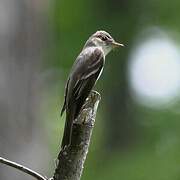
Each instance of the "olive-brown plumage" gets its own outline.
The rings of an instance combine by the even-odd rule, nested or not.
[[[123,45],[115,42],[114,40],[107,32],[103,31],[98,31],[90,37],[87,41],[83,49],[77,58],[73,65],[69,76],[66,84],[65,93],[64,103],[63,107],[61,111],[61,116],[66,109],[66,119],[64,131],[63,138],[61,146],[63,148],[66,146],[70,145],[71,141],[72,128],[73,122],[78,116],[85,101],[94,86],[100,75],[103,69],[105,61],[105,56],[116,46],[123,46]]]

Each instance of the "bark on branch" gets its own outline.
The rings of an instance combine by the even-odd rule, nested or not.
[[[60,150],[60,152],[58,156],[58,164],[55,170],[55,172],[53,178],[55,180],[80,180],[82,174],[83,168],[84,163],[88,152],[88,148],[90,143],[90,140],[95,121],[96,114],[98,106],[100,99],[100,95],[97,91],[92,91],[87,99],[85,104],[82,109],[82,110],[77,119],[74,123],[73,125],[72,136],[72,141],[70,146]]]
[[[58,161],[59,161],[54,174],[53,178],[50,178],[49,180],[80,180],[82,174],[83,168],[84,163],[87,155],[90,142],[91,136],[95,121],[96,114],[98,106],[100,99],[100,95],[97,91],[92,91],[86,101],[78,117],[75,121],[73,125],[72,134],[72,140],[71,145],[60,150],[60,152],[58,156]],[[4,158],[0,157],[0,163],[1,163],[19,170],[25,173],[30,175],[38,180],[48,180],[48,179],[49,178],[43,176],[36,172],[30,169],[15,162],[13,162]]]

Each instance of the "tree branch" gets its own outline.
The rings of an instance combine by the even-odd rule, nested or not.
[[[100,95],[97,91],[92,91],[86,101],[78,117],[75,121],[73,125],[72,134],[72,138],[71,145],[60,150],[58,157],[59,162],[55,170],[54,177],[49,179],[50,180],[80,180],[82,174],[83,168],[84,163],[87,155],[90,142],[91,136],[95,121],[96,114],[98,106],[100,99]],[[47,178],[32,170],[24,166],[6,159],[1,157],[0,158],[0,163],[1,163],[14,168],[25,173],[30,175],[38,180],[48,180],[48,178]]]
[[[48,180],[46,179],[48,178],[44,177],[36,172],[28,168],[17,163],[11,161],[4,158],[0,157],[0,163],[1,163],[14,168],[19,170],[25,173],[30,175],[38,180]]]
[[[96,114],[98,106],[100,99],[100,94],[93,90],[87,99],[76,121],[74,122],[72,132],[72,136],[71,145],[60,150],[60,152],[58,156],[58,164],[53,177],[54,180],[80,180],[82,174],[83,168],[84,163],[88,152],[88,148],[90,143],[90,140],[95,121]]]

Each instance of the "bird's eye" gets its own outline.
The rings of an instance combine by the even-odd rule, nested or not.
[[[99,35],[98,38],[100,38],[102,41],[106,41],[108,38],[105,36]]]
[[[103,36],[100,38],[104,41],[108,40],[107,39],[107,37]]]

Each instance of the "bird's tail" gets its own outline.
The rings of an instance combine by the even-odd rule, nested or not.
[[[71,143],[72,130],[74,118],[74,114],[75,114],[74,108],[72,108],[72,110],[68,112],[67,110],[66,115],[66,120],[64,130],[62,141],[61,146],[61,148],[64,148],[65,146],[69,146]]]

